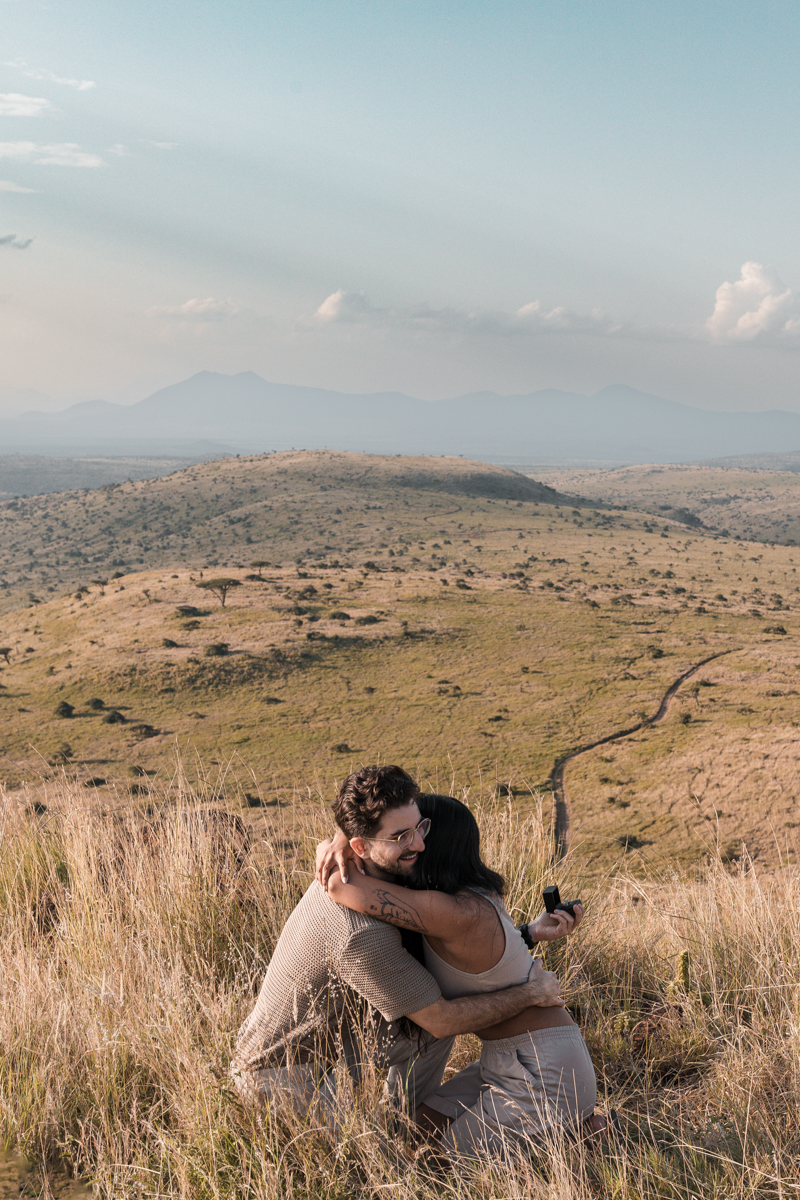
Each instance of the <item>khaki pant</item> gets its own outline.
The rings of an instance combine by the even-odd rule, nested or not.
[[[450,1156],[501,1157],[508,1148],[531,1140],[541,1142],[553,1128],[577,1126],[593,1112],[597,1096],[595,1074],[588,1051],[577,1025],[522,1033],[511,1038],[484,1041],[481,1058],[424,1099],[428,1106],[453,1119],[441,1143]]]
[[[340,1102],[337,1095],[336,1072],[331,1064],[313,1063],[298,1064],[285,1068],[268,1068],[252,1071],[243,1070],[232,1063],[230,1076],[241,1098],[249,1104],[266,1102],[287,1105],[300,1115],[315,1111],[320,1119],[336,1133],[342,1115]],[[384,1094],[385,1101],[411,1114],[427,1095],[440,1087],[445,1067],[455,1038],[438,1039],[422,1033],[416,1038],[399,1033],[395,1024],[384,1028],[379,1051],[374,1057],[378,1065],[389,1068]],[[364,1052],[356,1055],[351,1045],[345,1048],[343,1060],[351,1077],[358,1081],[363,1065]]]

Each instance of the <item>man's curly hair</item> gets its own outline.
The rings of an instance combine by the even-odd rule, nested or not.
[[[367,838],[373,835],[385,813],[417,801],[420,794],[419,787],[408,773],[397,765],[365,767],[349,776],[342,785],[332,807],[336,823],[348,838],[362,837]]]

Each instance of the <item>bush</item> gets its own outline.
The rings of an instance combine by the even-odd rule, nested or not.
[[[355,618],[354,624],[358,626],[370,626],[379,623],[379,619],[377,616],[370,614],[369,614]]]
[[[632,849],[642,849],[647,843],[641,839],[635,834],[624,834],[619,836],[615,839],[617,844],[625,850]]]
[[[224,642],[219,642],[210,644],[205,647],[203,652],[205,657],[222,657],[228,655],[229,651],[229,644]]]
[[[102,719],[103,723],[111,725],[127,723],[127,718],[122,713],[117,710],[111,710],[106,713]]]
[[[55,707],[55,715],[60,718],[71,718],[74,713],[74,706],[63,700]]]
[[[103,700],[95,697],[92,697],[87,702],[87,707],[92,711],[99,711],[103,710],[105,706]]]
[[[178,647],[178,643],[173,640],[169,638],[163,638],[161,644],[163,648],[171,649]]]
[[[157,735],[159,730],[147,723],[140,722],[131,726],[131,731],[138,739],[146,739]]]

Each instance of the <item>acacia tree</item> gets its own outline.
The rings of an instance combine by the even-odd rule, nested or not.
[[[232,577],[219,577],[196,582],[195,586],[200,589],[211,592],[219,599],[222,607],[225,606],[227,594],[230,589],[236,587],[241,586],[241,581]]]

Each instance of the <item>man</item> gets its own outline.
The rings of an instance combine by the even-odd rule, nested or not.
[[[564,1005],[557,978],[536,962],[528,983],[496,992],[445,1000],[432,976],[404,947],[400,931],[394,926],[335,904],[315,879],[290,916],[276,946],[255,1007],[239,1031],[231,1073],[240,1095],[250,1100],[283,1098],[302,1111],[316,1099],[334,1125],[336,1100],[330,1071],[341,1058],[356,1080],[368,1055],[389,1068],[389,1085],[395,1097],[404,1089],[411,1113],[439,1085],[455,1036],[510,1018],[531,1005]],[[409,874],[424,846],[425,826],[416,803],[420,791],[411,777],[398,766],[366,767],[346,779],[333,806],[336,822],[347,839],[357,840],[366,873],[381,879],[399,879]]]

